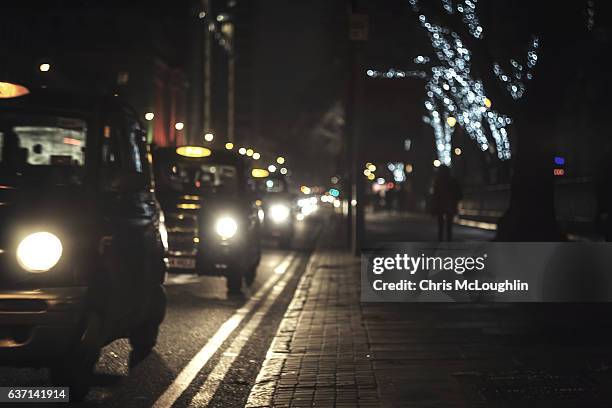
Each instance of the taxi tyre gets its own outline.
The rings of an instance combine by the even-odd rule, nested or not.
[[[136,326],[132,329],[129,337],[129,341],[132,348],[130,355],[130,368],[136,365],[151,353],[157,342],[159,332],[159,328],[164,319],[166,310],[167,298],[164,286],[158,285],[152,291],[149,313],[145,320],[142,324]]]
[[[102,345],[102,326],[100,318],[97,313],[92,313],[89,317],[86,327],[81,339],[81,343],[67,356],[61,361],[50,366],[49,371],[51,383],[55,386],[69,387],[70,400],[75,402],[82,401],[88,393],[92,383],[93,370],[100,356]]]
[[[257,241],[257,253],[256,258],[254,262],[245,273],[245,281],[248,287],[251,287],[255,280],[256,276],[257,269],[259,265],[261,258],[261,245],[260,241]]]
[[[226,274],[227,285],[227,289],[229,294],[240,294],[242,288],[243,278],[246,278],[249,272],[250,265],[243,259],[238,261],[229,268]]]
[[[293,245],[293,228],[290,228],[288,232],[279,237],[279,247],[284,250],[288,250],[292,249]]]
[[[258,263],[254,263],[253,265],[249,267],[244,276],[246,285],[250,288],[252,286],[255,280]]]
[[[237,294],[241,293],[242,283],[243,279],[243,275],[241,270],[236,270],[229,272],[226,276],[228,293],[233,294]]]

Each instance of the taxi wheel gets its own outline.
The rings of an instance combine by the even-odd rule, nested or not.
[[[100,337],[101,330],[100,321],[96,315],[92,315],[87,328],[83,336],[84,341],[75,351],[60,362],[50,367],[49,371],[51,383],[55,386],[60,386],[69,387],[70,401],[80,401],[84,399],[88,392],[91,385],[94,367],[99,358],[101,350]]]
[[[234,270],[229,272],[226,276],[228,293],[231,294],[241,294],[243,276],[242,272],[238,267]]]
[[[100,349],[81,359],[75,358],[70,358],[66,361],[54,366],[50,367],[50,378],[53,385],[58,386],[69,387],[69,391],[70,401],[78,402],[83,400],[86,396],[91,386],[94,367],[100,355]]]
[[[244,275],[245,277],[245,281],[248,287],[251,287],[255,280],[256,276],[257,269],[259,265],[261,258],[261,245],[259,241],[257,241],[257,251],[255,259],[252,265],[249,266],[248,269]]]
[[[245,275],[245,281],[248,287],[251,287],[255,280],[256,276],[257,267],[257,263],[252,266],[248,270]]]
[[[151,353],[157,342],[159,332],[159,328],[165,316],[166,306],[167,300],[165,290],[161,285],[155,287],[153,295],[151,297],[151,302],[149,312],[147,317],[143,323],[134,327],[129,337],[129,340],[133,350],[130,354],[130,368],[136,365]]]
[[[279,242],[279,245],[280,249],[287,250],[293,249],[292,248],[292,237],[290,236],[286,236],[282,238],[281,238]]]

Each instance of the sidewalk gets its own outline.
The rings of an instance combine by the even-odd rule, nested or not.
[[[314,255],[281,324],[248,400],[247,407],[432,407],[524,407],[553,408],[612,407],[612,306],[580,304],[475,304],[359,303],[359,260],[342,250],[333,248],[331,234],[327,234],[322,246]]]
[[[297,289],[293,299],[283,319],[245,407],[309,407],[313,406],[328,407],[380,407],[377,388],[369,352],[369,342],[361,314],[359,300],[359,275],[354,273],[358,266],[357,260],[348,254],[337,251],[319,251],[313,257]]]
[[[372,246],[372,244],[380,242],[433,242],[438,240],[438,229],[437,220],[432,215],[417,213],[406,213],[376,212],[374,213],[366,213],[365,225],[366,225],[365,247]],[[453,230],[453,241],[490,241],[494,239],[495,235],[495,231],[455,224]]]

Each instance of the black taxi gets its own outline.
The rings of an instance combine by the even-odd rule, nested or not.
[[[295,208],[295,197],[290,193],[287,181],[284,176],[271,173],[267,175],[263,171],[260,177],[256,177],[255,181],[259,202],[260,202],[264,212],[263,232],[265,237],[276,239],[280,247],[285,249],[292,248],[295,226],[296,213]],[[261,174],[253,173],[254,177]]]
[[[169,252],[168,263],[170,271],[194,271],[201,275],[226,276],[229,293],[240,293],[244,279],[249,286],[254,281],[257,267],[261,258],[260,225],[258,209],[244,158],[230,151],[211,149],[199,146],[158,147],[153,151],[157,193],[164,212],[168,235]]]
[[[91,373],[103,346],[118,338],[128,337],[132,346],[131,363],[138,361],[153,349],[165,311],[165,293],[162,285],[165,275],[165,236],[160,209],[153,188],[151,161],[143,130],[133,111],[116,98],[31,88],[0,81],[0,365],[21,366],[48,366],[53,384],[70,387],[71,398],[82,398],[87,392]]]

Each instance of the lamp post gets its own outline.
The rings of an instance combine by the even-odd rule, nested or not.
[[[218,17],[222,17],[221,21],[217,20],[221,23],[221,31],[224,37],[225,43],[225,48],[228,54],[228,90],[227,137],[229,142],[234,142],[235,118],[235,61],[234,38],[234,25],[228,14],[223,14]]]
[[[212,35],[211,30],[214,29],[214,22],[210,21],[211,9],[211,0],[202,0],[202,13],[204,13],[204,42],[203,65],[203,128],[206,133],[211,129],[211,88],[212,44]]]

